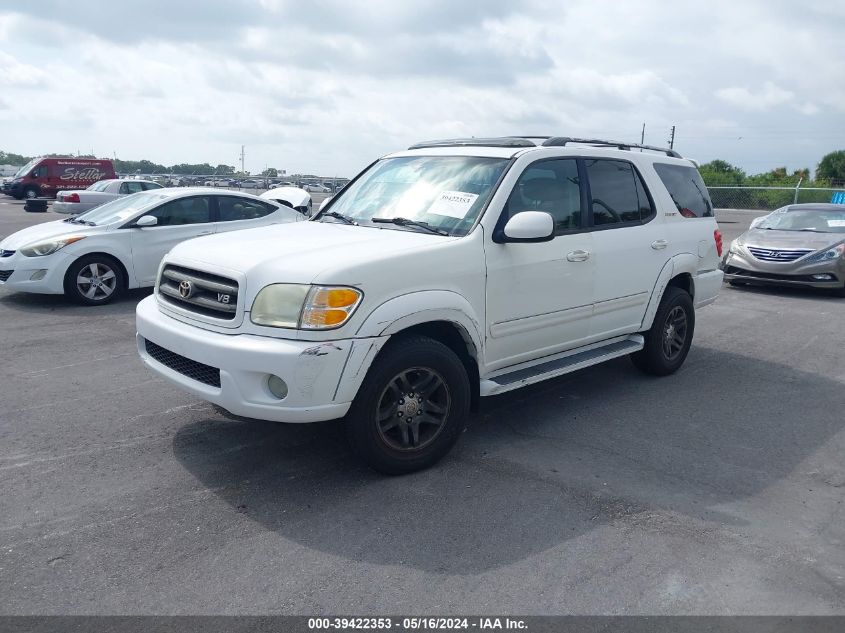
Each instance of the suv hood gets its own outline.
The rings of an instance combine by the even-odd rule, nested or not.
[[[403,254],[440,245],[460,238],[411,231],[308,221],[222,233],[190,240],[173,247],[165,261],[206,268],[210,271],[220,269],[239,272],[247,276],[251,287],[262,287],[267,283],[281,282],[292,283],[333,282],[319,277],[325,277],[330,271],[347,269],[361,263],[387,259],[396,254]],[[359,280],[346,280],[342,283],[354,283]]]
[[[0,241],[0,247],[6,250],[17,250],[22,247],[61,236],[96,234],[108,230],[108,226],[90,226],[69,223],[62,220],[52,221],[22,229]]]
[[[742,235],[738,241],[742,245],[784,250],[797,249],[808,249],[819,250],[845,240],[845,233],[826,233],[806,231],[793,231],[770,229],[751,229]]]

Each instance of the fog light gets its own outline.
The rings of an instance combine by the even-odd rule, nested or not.
[[[833,275],[829,274],[815,274],[811,276],[814,277],[812,278],[818,280],[823,281],[829,281],[834,279]]]
[[[36,271],[31,275],[30,280],[32,281],[36,281],[40,280],[44,278],[47,272],[47,270],[45,269],[41,269]]]
[[[274,375],[270,375],[267,382],[269,390],[273,396],[280,400],[284,399],[288,394],[288,388],[285,382],[279,377]]]

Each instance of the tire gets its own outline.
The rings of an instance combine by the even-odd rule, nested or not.
[[[391,475],[405,474],[424,469],[439,461],[452,447],[463,430],[470,407],[471,393],[468,375],[463,363],[453,351],[438,341],[422,336],[411,336],[390,342],[375,360],[355,398],[346,419],[348,439],[355,453],[374,470]]]
[[[23,191],[23,198],[28,199],[33,199],[39,197],[40,191],[35,187],[26,187]]]
[[[645,373],[658,376],[665,376],[673,373],[681,367],[688,353],[694,333],[695,317],[692,299],[686,291],[673,286],[668,286],[661,300],[651,328],[645,334],[645,344],[642,350],[631,355],[631,359],[635,366]]]
[[[84,305],[103,305],[110,302],[120,295],[125,290],[126,282],[122,269],[116,260],[106,255],[95,254],[81,257],[71,264],[65,275],[64,288],[66,296],[75,302]],[[82,279],[94,280],[94,284],[90,281],[82,281]]]
[[[732,280],[728,282],[730,286],[735,287],[742,287],[748,284],[744,283],[746,282],[734,281],[736,280]]]

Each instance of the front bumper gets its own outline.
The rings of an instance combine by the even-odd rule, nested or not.
[[[238,416],[281,422],[311,422],[335,419],[345,415],[351,404],[351,399],[336,401],[342,376],[356,341],[348,339],[322,343],[272,338],[247,334],[221,334],[184,323],[159,311],[155,296],[150,296],[139,303],[136,313],[138,351],[145,365],[178,387],[202,399],[213,403]],[[152,357],[146,347],[146,340],[183,358],[219,371],[219,387],[193,379],[175,362],[166,365]],[[280,377],[288,385],[288,395],[281,401],[270,393],[267,380],[271,374]]]
[[[720,265],[725,273],[725,281],[740,281],[755,284],[810,287],[824,289],[839,289],[845,287],[845,261],[841,258],[813,263],[803,263],[799,260],[791,262],[767,262],[759,260],[741,251],[727,254]],[[816,279],[813,275],[830,275],[832,279]]]
[[[11,256],[0,258],[0,287],[16,291],[43,294],[64,294],[64,277],[68,267],[75,257],[60,250],[56,253],[42,257],[26,257],[17,252]]]

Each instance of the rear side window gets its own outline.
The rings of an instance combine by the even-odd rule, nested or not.
[[[668,191],[680,215],[687,218],[710,217],[714,215],[711,199],[704,183],[697,169],[691,166],[678,165],[661,163],[655,163],[654,168]]]
[[[129,194],[141,192],[144,188],[141,182],[122,182],[120,188],[120,194]]]
[[[585,163],[591,192],[591,209],[594,225],[601,226],[646,221],[653,215],[653,208],[639,175],[630,162],[600,159],[586,159]]]
[[[144,190],[150,190],[159,189],[163,188],[163,186],[157,183],[151,182],[141,182],[142,186]]]
[[[277,209],[273,206],[256,201],[228,196],[223,196],[218,198],[219,206],[219,221],[231,221],[255,219],[263,217]]]

